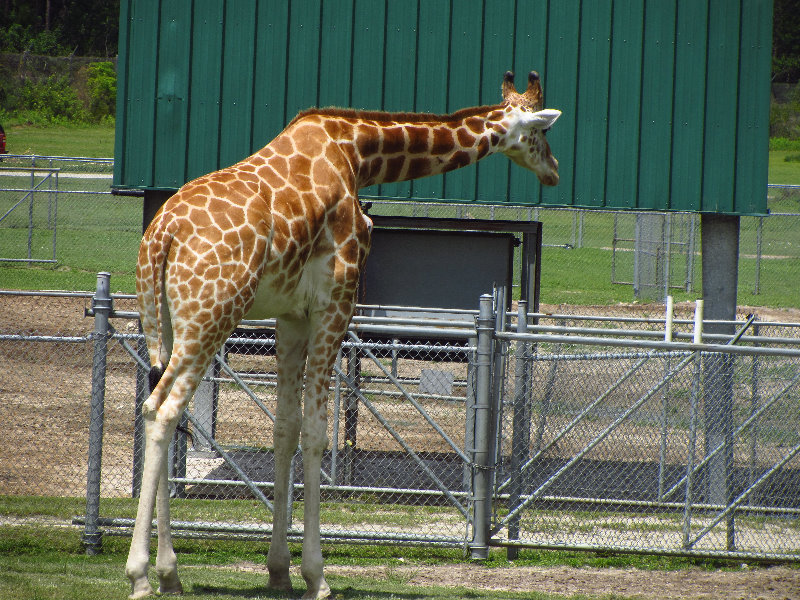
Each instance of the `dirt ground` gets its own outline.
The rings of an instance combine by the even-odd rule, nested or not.
[[[743,567],[738,570],[709,572],[694,569],[672,572],[556,567],[531,567],[487,568],[472,564],[453,565],[418,565],[383,567],[327,566],[328,574],[354,575],[399,580],[415,586],[448,585],[480,589],[544,592],[569,596],[583,594],[591,598],[617,597],[649,599],[800,600],[800,570],[784,567]],[[25,400],[31,390],[20,387],[21,376],[27,381],[36,380],[37,370],[47,372],[48,357],[19,356],[9,344],[0,346],[0,419],[4,425],[0,430],[0,493],[47,493],[45,489],[29,485],[47,474],[52,478],[52,468],[74,472],[78,482],[85,476],[85,438],[78,440],[61,437],[61,450],[52,456],[43,456],[25,466],[25,478],[19,478],[17,448],[35,446],[41,435],[57,440],[62,434],[52,417],[58,413],[62,424],[72,421],[86,421],[88,397],[82,360],[80,370],[58,384],[51,382],[52,391],[44,401],[40,398],[36,406]],[[90,300],[78,299],[0,296],[0,333],[25,333],[71,335],[85,335],[92,330],[91,320],[84,317],[84,309],[90,304]],[[605,313],[657,316],[663,309],[638,305],[605,307]],[[776,321],[800,321],[800,310],[779,311],[757,308],[760,319]],[[129,460],[130,443],[127,439],[128,423],[120,428],[121,456],[110,458],[108,462]],[[243,570],[266,570],[262,565],[242,564],[234,567]],[[565,313],[566,306],[544,306],[544,312]],[[133,302],[117,302],[117,309],[133,310]],[[76,394],[84,401],[71,406],[67,400]],[[115,427],[111,424],[105,435],[115,436]],[[690,314],[691,306],[679,307],[683,313]],[[58,351],[71,351],[71,347],[65,346]],[[582,307],[584,314],[593,310]],[[752,310],[743,308],[743,314]]]
[[[553,567],[513,567],[489,568],[475,564],[451,564],[443,565],[378,566],[374,567],[329,565],[324,568],[328,575],[354,576],[399,581],[412,586],[447,586],[486,590],[520,592],[535,592],[561,595],[567,598],[580,594],[588,598],[634,598],[645,600],[800,600],[800,571],[784,567],[764,568],[745,566],[736,571],[705,571],[698,569],[675,571],[645,571],[633,569]],[[249,563],[243,563],[232,567],[237,570],[266,573],[266,566]]]

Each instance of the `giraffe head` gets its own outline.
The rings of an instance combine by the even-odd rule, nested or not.
[[[502,93],[507,114],[506,121],[508,125],[504,154],[519,165],[535,172],[541,184],[553,186],[559,183],[558,162],[553,156],[545,134],[561,114],[561,110],[543,109],[543,93],[538,73],[534,71],[529,73],[527,90],[523,93],[519,93],[514,86],[514,74],[510,71],[505,74],[502,86]]]

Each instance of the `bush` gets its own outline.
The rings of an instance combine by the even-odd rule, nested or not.
[[[28,123],[39,125],[96,122],[114,119],[116,103],[116,76],[113,63],[104,61],[89,63],[79,68],[66,69],[57,64],[52,70],[57,72],[49,76],[45,73],[15,72],[4,63],[0,64],[0,113],[5,121]]]
[[[116,104],[116,75],[112,62],[99,62],[89,64],[88,69],[87,85],[89,97],[89,111],[93,119],[98,120],[114,116]]]
[[[770,137],[779,137],[794,140],[800,139],[800,84],[796,84],[793,89],[788,95],[785,102],[778,102],[773,99],[770,109]]]
[[[86,122],[90,116],[78,98],[76,92],[70,85],[68,78],[64,76],[51,75],[42,83],[25,82],[19,91],[16,106],[18,114],[29,112],[37,113],[40,118],[50,123]]]

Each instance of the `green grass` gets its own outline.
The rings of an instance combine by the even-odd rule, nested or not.
[[[84,512],[85,502],[82,498],[56,498],[0,496],[0,515],[31,518],[30,524],[0,527],[0,600],[21,600],[74,598],[88,600],[126,597],[129,587],[123,573],[130,539],[104,535],[102,554],[87,557],[81,544],[79,528],[62,528],[35,524],[35,519],[48,517],[68,520]],[[373,569],[368,577],[327,575],[335,599],[351,600],[430,599],[472,598],[491,600],[498,598],[534,598],[540,600],[554,600],[563,596],[493,592],[465,588],[409,586],[407,576],[397,571],[398,566],[454,564],[465,562],[463,549],[334,544],[323,544],[326,565],[382,567],[378,576]],[[186,598],[285,598],[266,588],[266,575],[236,569],[244,563],[266,564],[267,542],[184,539],[176,539],[175,545]],[[731,562],[668,557],[533,550],[523,550],[513,564],[519,566],[557,567],[626,568],[667,571],[694,568],[713,570],[734,566]],[[206,518],[250,520],[258,516],[263,519],[263,508],[253,501],[182,501],[172,501],[174,519]],[[130,499],[102,499],[101,514],[107,517],[131,516],[135,510],[135,501]],[[491,568],[509,567],[504,550],[491,550],[486,565]],[[294,543],[291,547],[293,564],[300,564],[300,546]],[[297,591],[305,588],[300,578],[293,580]],[[366,504],[362,509],[370,514],[373,508]]]
[[[33,154],[47,156],[65,156],[110,158],[114,153],[114,123],[78,125],[55,125],[46,127],[12,123],[4,125],[7,141],[7,151],[11,154]]]
[[[793,185],[800,184],[800,162],[796,161],[787,161],[785,158],[798,155],[796,150],[772,151],[770,153],[768,182],[772,184],[788,184]]]

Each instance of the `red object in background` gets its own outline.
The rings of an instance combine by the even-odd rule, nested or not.
[[[2,127],[2,125],[0,125],[0,154],[4,154],[7,153],[6,148],[6,142],[5,133]]]

